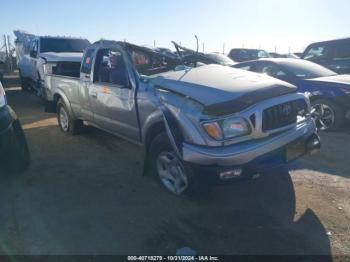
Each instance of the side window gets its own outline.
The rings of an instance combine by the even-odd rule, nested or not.
[[[345,60],[350,59],[350,42],[342,42],[344,43],[336,44],[335,43],[334,50],[334,55],[333,60]]]
[[[236,68],[248,71],[253,71],[253,66],[250,64],[240,64],[242,65],[237,65],[235,66]]]
[[[38,53],[38,42],[37,40],[33,40],[32,42],[31,40],[30,46],[30,50],[29,48],[30,54],[31,57],[36,57]]]
[[[281,78],[286,76],[287,74],[278,66],[274,64],[266,63],[262,64],[258,67],[258,72],[261,73],[277,78]]]
[[[94,55],[94,49],[88,49],[85,54],[84,58],[83,59],[81,70],[82,73],[89,74],[91,73],[92,64]]]
[[[38,40],[35,40],[33,43],[33,51],[36,53],[38,53]]]
[[[315,61],[322,59],[326,59],[328,54],[328,50],[327,46],[323,45],[317,45],[319,46],[314,46],[309,48],[306,53],[304,57],[304,59],[308,60]]]
[[[101,49],[97,51],[94,73],[94,82],[99,83],[104,83],[121,86],[128,87],[128,80],[127,71],[124,59],[122,53],[117,50],[113,49]]]

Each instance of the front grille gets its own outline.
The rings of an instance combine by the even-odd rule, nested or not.
[[[262,129],[264,132],[267,131],[283,127],[291,124],[296,123],[297,119],[299,105],[298,107],[299,100],[294,100],[296,101],[291,101],[281,104],[276,105],[266,109],[263,111],[262,124]]]

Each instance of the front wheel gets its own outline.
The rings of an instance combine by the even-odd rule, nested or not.
[[[163,186],[170,192],[177,195],[181,195],[189,191],[191,187],[191,178],[186,170],[182,161],[176,154],[173,149],[166,133],[163,132],[156,136],[151,144],[149,152],[149,157],[151,172],[156,175]]]
[[[320,130],[327,131],[334,131],[339,129],[344,122],[344,113],[342,109],[342,108],[332,101],[325,99],[317,99],[311,102],[312,111],[312,115],[315,120],[317,126]]]

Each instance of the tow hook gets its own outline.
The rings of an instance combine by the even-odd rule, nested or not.
[[[309,154],[313,154],[319,151],[321,147],[321,144],[319,136],[317,134],[313,134],[310,138],[309,137],[306,143],[306,149]]]

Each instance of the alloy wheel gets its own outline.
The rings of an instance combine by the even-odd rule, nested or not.
[[[333,109],[329,106],[325,104],[316,104],[312,106],[312,114],[315,120],[317,127],[321,130],[326,130],[330,128],[334,125],[335,119],[335,113]]]
[[[67,132],[69,128],[69,119],[68,114],[63,106],[62,108],[61,106],[59,113],[60,118],[59,116],[60,125],[63,131]]]
[[[189,180],[187,176],[183,165],[176,155],[172,152],[163,152],[158,155],[157,162],[157,169],[160,179],[165,187],[171,192],[176,194],[180,194],[184,192],[188,188],[189,184]]]

